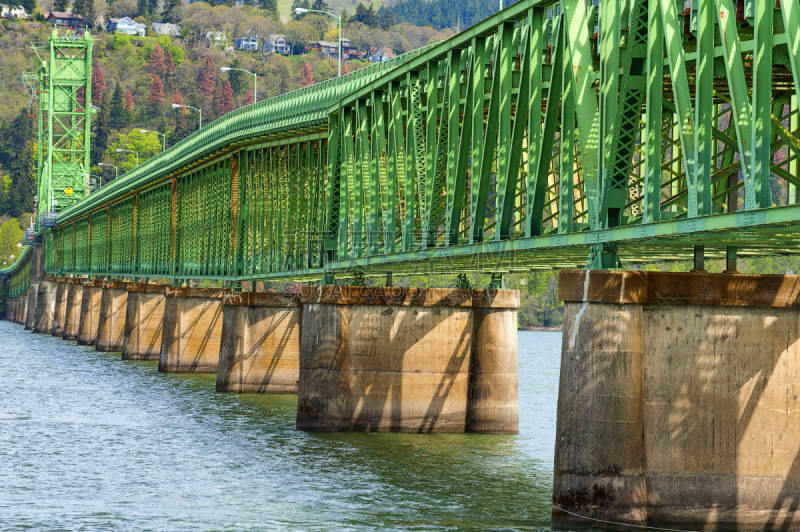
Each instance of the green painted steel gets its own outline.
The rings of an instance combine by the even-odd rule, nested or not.
[[[92,39],[89,34],[79,35],[71,31],[54,30],[46,43],[35,43],[33,47],[38,63],[38,72],[29,77],[39,82],[30,84],[38,96],[38,121],[39,135],[38,154],[37,223],[41,222],[41,215],[62,211],[89,196],[88,177],[90,143],[86,132],[90,131],[90,118],[92,113],[91,98]]]
[[[46,238],[46,268],[50,273],[140,278],[250,280],[264,279],[332,282],[336,278],[412,273],[500,272],[572,267],[606,268],[645,262],[690,259],[697,245],[711,258],[797,253],[799,165],[800,9],[795,3],[761,6],[749,13],[732,0],[693,0],[686,12],[670,0],[601,0],[599,7],[585,0],[521,1],[449,40],[371,67],[234,111],[59,214],[58,225]]]

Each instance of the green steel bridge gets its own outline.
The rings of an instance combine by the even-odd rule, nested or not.
[[[220,118],[105,187],[58,210],[56,221],[37,227],[48,273],[123,278],[211,279],[224,281],[283,280],[323,282],[410,273],[508,272],[567,267],[617,268],[626,264],[690,259],[700,250],[711,258],[796,253],[800,190],[798,99],[800,67],[800,4],[796,1],[708,0],[601,0],[599,7],[582,0],[523,0],[448,40],[334,79],[244,107]],[[28,288],[32,252],[26,251],[12,267],[0,271],[9,277],[11,298]],[[85,153],[63,154],[64,165]]]

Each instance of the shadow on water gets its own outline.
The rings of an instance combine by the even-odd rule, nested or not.
[[[551,333],[520,334],[520,435],[500,436],[454,434],[354,433],[325,434],[294,431],[297,396],[220,394],[214,391],[215,374],[158,374],[156,361],[119,361],[119,353],[103,353],[54,338],[31,334],[4,322],[0,324],[0,344],[11,346],[0,353],[0,380],[26,367],[30,377],[17,377],[10,396],[0,396],[0,411],[31,419],[15,421],[17,433],[0,433],[0,477],[18,479],[0,487],[0,499],[14,506],[3,523],[36,528],[92,529],[249,530],[542,530],[549,529],[560,337]]]

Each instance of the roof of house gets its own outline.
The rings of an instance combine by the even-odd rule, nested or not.
[[[121,22],[124,22],[128,24],[137,24],[131,18],[127,17],[122,17],[124,18],[111,18],[110,17],[109,22],[113,23],[118,24]]]
[[[277,40],[280,38],[286,39],[285,35],[281,34],[269,34],[268,37],[271,44],[275,45]]]
[[[50,11],[46,18],[51,18],[74,19],[79,19],[83,20],[83,16],[79,14],[75,14],[67,12],[56,12]]]
[[[156,22],[152,23],[152,28],[156,31],[160,30],[161,28],[169,26],[174,28],[180,31],[180,27],[178,25],[166,22]]]

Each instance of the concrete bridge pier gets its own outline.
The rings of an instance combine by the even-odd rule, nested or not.
[[[296,394],[298,388],[301,310],[299,296],[295,294],[246,292],[238,294],[226,293],[223,297],[223,322],[216,387],[217,392],[286,394]]]
[[[31,280],[27,295],[25,323],[25,330],[33,330],[35,322],[36,308],[38,297],[38,290],[40,281]]]
[[[596,520],[680,529],[731,530],[787,530],[800,528],[800,514],[796,510],[800,481],[800,440],[795,436],[800,425],[800,319],[800,276],[602,271],[572,271],[560,274],[560,296],[565,302],[565,311],[558,406],[552,524],[557,529],[615,527]]]
[[[316,431],[484,432],[489,433],[518,433],[518,420],[516,315],[520,292],[507,290],[471,290],[320,286],[310,288],[303,294],[297,422],[297,429]]]
[[[55,314],[57,282],[48,275],[38,285],[36,312],[33,332],[38,333],[52,333],[54,315]]]
[[[158,371],[163,372],[186,373],[192,372],[203,373],[216,373],[218,367],[222,328],[222,301],[223,289],[204,289],[185,287],[166,287],[162,339]]]
[[[131,283],[122,281],[106,281],[102,283],[101,301],[97,319],[97,332],[96,351],[122,351],[126,318],[127,298],[128,294],[127,289]]]
[[[55,303],[52,328],[51,331],[52,336],[58,337],[62,337],[64,333],[64,324],[66,309],[68,286],[68,278],[56,278],[56,288]]]
[[[77,278],[71,278],[67,280],[67,291],[64,320],[64,326],[63,339],[68,340],[77,340],[78,336],[80,321],[83,293],[83,279]]]
[[[93,345],[97,344],[98,324],[99,314],[102,301],[103,283],[102,279],[87,279],[83,281],[83,293],[81,301],[80,314],[77,341],[78,345]]]
[[[18,297],[18,305],[15,322],[18,324],[25,326],[27,314],[28,296],[28,290]]]
[[[165,299],[167,287],[163,285],[148,283],[129,284],[127,291],[127,306],[125,320],[122,356],[122,360],[158,360],[160,356]]]

